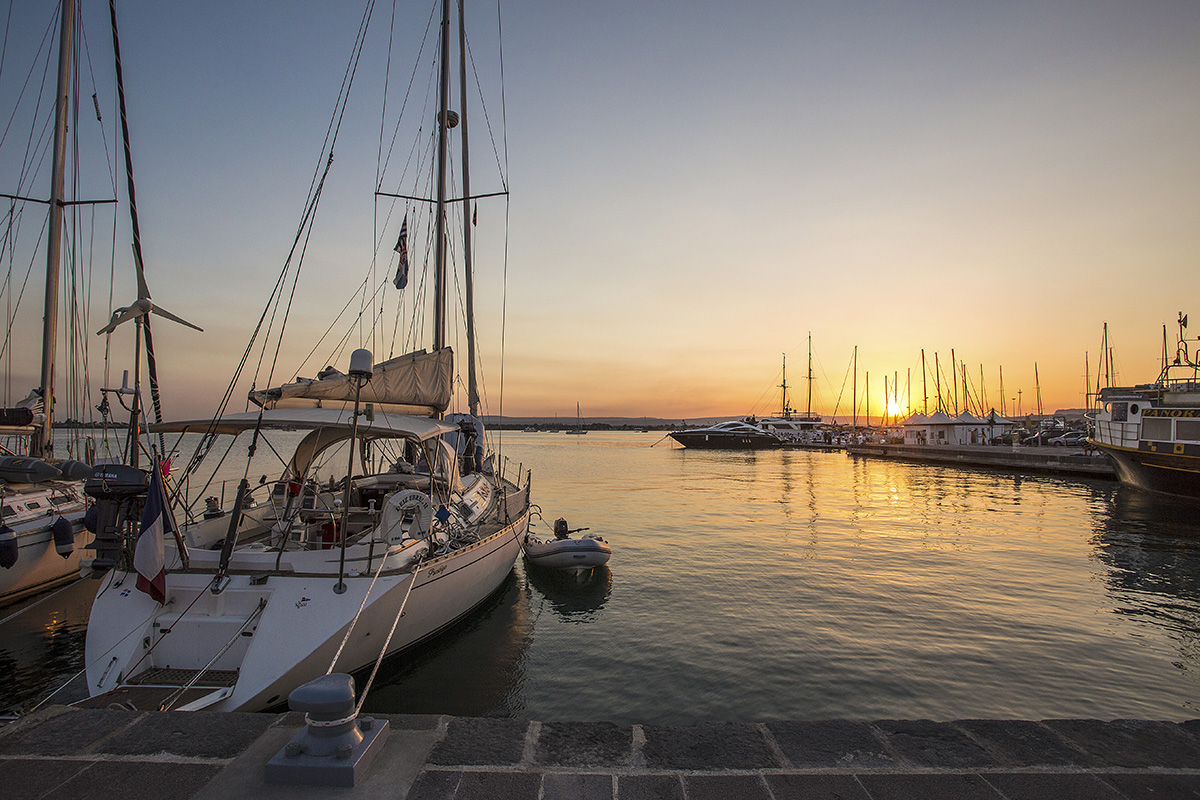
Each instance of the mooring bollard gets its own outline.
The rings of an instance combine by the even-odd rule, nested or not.
[[[388,736],[389,722],[355,717],[356,700],[353,679],[348,674],[332,673],[305,684],[290,692],[288,703],[291,710],[305,712],[306,726],[278,753],[266,764],[265,779],[266,783],[321,786],[355,786]]]

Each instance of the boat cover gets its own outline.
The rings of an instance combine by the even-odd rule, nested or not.
[[[407,413],[436,413],[445,411],[451,400],[453,356],[452,349],[447,347],[431,352],[421,350],[381,362],[373,367],[372,377],[362,386],[358,399],[363,403],[374,403],[387,412],[401,411]],[[319,408],[354,402],[356,386],[346,374],[327,368],[318,379],[298,378],[294,382],[278,387],[249,393],[250,400],[260,407],[271,409],[284,408]]]
[[[309,408],[305,409],[280,409],[248,412],[229,415],[214,420],[210,419],[187,420],[150,424],[150,432],[182,432],[226,434],[236,434],[256,428],[261,413],[263,429],[326,429],[348,434],[353,424],[353,411],[328,408]],[[424,441],[457,430],[457,426],[430,417],[375,413],[373,420],[361,415],[358,425],[359,435],[409,438]]]

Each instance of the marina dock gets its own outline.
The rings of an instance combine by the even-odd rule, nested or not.
[[[1109,458],[1102,454],[1091,454],[1065,448],[1046,447],[976,446],[881,444],[864,444],[845,447],[849,455],[945,465],[988,468],[1106,479],[1116,479],[1115,471]]]
[[[1091,798],[1123,799],[1200,797],[1200,719],[1180,723],[1142,720],[965,720],[946,723],[921,720],[713,723],[692,726],[622,725],[600,722],[553,723],[511,719],[410,715],[386,716],[391,734],[358,784],[351,789],[266,785],[263,767],[303,725],[300,714],[190,713],[84,710],[55,705],[0,729],[0,770],[7,797],[35,800],[39,798],[195,798],[207,800],[387,797],[414,800],[486,798],[513,800],[632,800],[639,798],[786,800],[793,798],[985,798],[992,800]]]

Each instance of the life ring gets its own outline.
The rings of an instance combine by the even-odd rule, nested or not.
[[[382,538],[393,544],[405,538],[425,538],[431,528],[433,513],[432,505],[427,495],[422,490],[406,489],[392,495],[385,501],[380,524]]]

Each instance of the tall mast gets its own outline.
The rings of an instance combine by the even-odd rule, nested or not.
[[[442,0],[442,15],[440,41],[440,61],[439,100],[437,122],[438,131],[437,192],[435,216],[435,311],[433,349],[438,350],[445,346],[446,323],[446,268],[447,264],[446,225],[447,171],[450,77],[450,0]]]
[[[1038,375],[1038,367],[1035,361],[1035,384],[1036,394],[1037,412],[1039,416],[1043,415],[1042,397],[1040,387],[1040,381]]]
[[[1003,370],[1002,365],[999,368],[999,389],[1000,393],[1001,415],[1006,417],[1007,415],[1003,379]]]
[[[941,380],[940,363],[938,354],[935,350],[935,389],[937,397],[937,411],[942,411],[942,400],[940,378]]]
[[[464,247],[464,282],[468,369],[468,408],[471,415],[477,417],[479,412],[479,399],[477,386],[475,326],[473,306],[472,216],[470,212],[471,200],[467,119],[468,115],[465,22],[464,0],[459,0],[458,5],[459,16],[461,161],[462,166]]]
[[[921,350],[923,395],[923,409],[922,413],[927,416],[928,414],[928,410],[927,377],[927,373],[925,361],[925,353],[923,347]]]
[[[54,369],[56,345],[58,296],[65,173],[65,160],[70,84],[70,70],[75,12],[74,0],[62,0],[60,25],[60,46],[56,96],[49,226],[47,242],[47,270],[43,327],[43,343],[41,381],[44,415],[38,434],[30,439],[31,456],[52,456],[53,448],[52,438]]]
[[[781,416],[785,419],[790,419],[790,413],[787,394],[786,369],[786,353],[783,354],[782,379],[781,390],[782,388],[781,409]]]
[[[955,416],[959,413],[958,377],[958,368],[955,351],[952,347],[951,356],[952,354],[952,366],[951,371],[953,380],[954,402],[954,406]]]
[[[853,355],[853,371],[852,394],[852,410],[853,428],[857,430],[857,346],[854,346]]]
[[[808,365],[807,388],[807,393],[806,416],[811,417],[811,406],[812,384],[813,377],[812,370],[812,359],[811,336],[811,332],[808,333]]]

